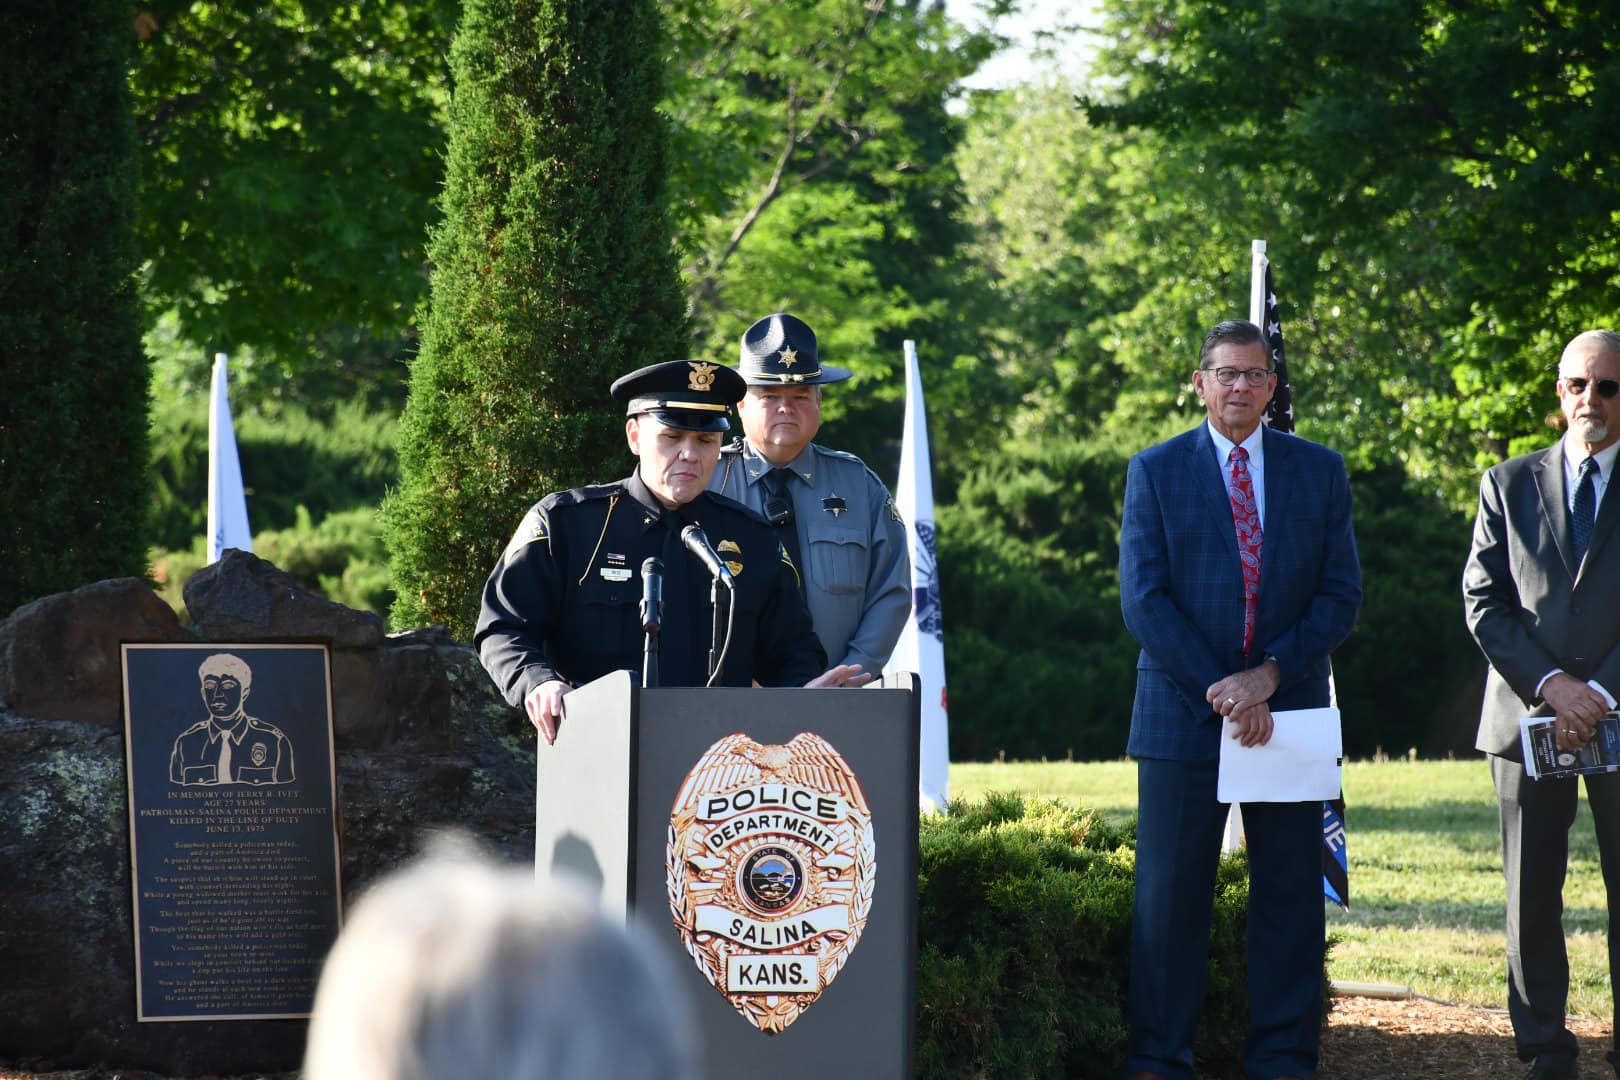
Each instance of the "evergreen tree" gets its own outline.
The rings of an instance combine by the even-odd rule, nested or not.
[[[386,499],[383,512],[397,595],[392,620],[398,628],[439,622],[463,639],[470,637],[484,579],[528,506],[547,492],[630,472],[621,412],[607,397],[612,378],[643,364],[683,358],[688,331],[665,205],[666,131],[656,107],[663,94],[663,30],[653,0],[469,0],[451,54],[453,89],[443,221],[428,244],[434,274],[401,432],[401,486]]]
[[[148,361],[141,346],[132,233],[135,182],[134,133],[126,78],[132,34],[129,5],[110,0],[63,4],[34,0],[15,7],[6,23],[14,48],[0,74],[0,340],[0,590],[0,615],[38,596],[109,577],[142,575],[145,569]]]

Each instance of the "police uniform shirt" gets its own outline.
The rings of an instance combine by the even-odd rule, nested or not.
[[[532,689],[555,678],[579,686],[614,670],[642,668],[644,636],[640,614],[642,561],[653,555],[663,559],[663,610],[659,648],[659,683],[665,686],[704,686],[708,680],[708,657],[713,626],[709,571],[682,546],[678,532],[688,522],[699,525],[734,575],[732,632],[718,685],[800,686],[826,669],[825,657],[813,631],[791,567],[770,527],[743,507],[708,490],[674,512],[664,509],[636,472],[626,480],[550,494],[530,510],[486,583],[474,639],[481,661],[507,700],[518,708]]]
[[[256,785],[290,783],[294,778],[294,764],[291,744],[283,732],[275,726],[242,714],[229,728],[219,728],[212,719],[200,721],[184,731],[175,741],[171,755],[171,782],[184,785],[237,783]],[[229,757],[224,756],[228,744]]]
[[[886,664],[911,609],[910,563],[904,526],[884,484],[858,457],[811,443],[787,467],[796,475],[786,485],[792,499],[807,600],[814,627],[828,656],[836,663],[859,664],[865,672],[878,674]],[[739,437],[725,447],[709,486],[761,513],[767,496],[763,479],[773,466],[748,440]]]

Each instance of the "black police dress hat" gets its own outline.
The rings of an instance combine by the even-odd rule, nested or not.
[[[717,364],[698,361],[673,361],[644,367],[619,378],[610,386],[612,398],[627,403],[626,415],[648,413],[667,426],[690,431],[728,431],[730,426],[726,417],[729,408],[741,399],[747,389],[742,377],[731,369]]]
[[[748,386],[821,384],[842,381],[851,377],[852,372],[843,368],[819,364],[816,336],[809,326],[792,314],[778,313],[759,320],[745,331],[741,343],[739,371]]]

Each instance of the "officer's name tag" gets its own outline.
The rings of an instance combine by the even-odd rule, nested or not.
[[[602,567],[599,574],[606,580],[613,582],[620,582],[629,580],[632,576],[632,572],[629,568],[619,567]]]

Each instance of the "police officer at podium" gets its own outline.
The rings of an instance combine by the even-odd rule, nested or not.
[[[820,362],[817,337],[808,325],[791,314],[777,313],[755,322],[742,337],[738,370],[748,388],[737,408],[744,434],[724,447],[711,487],[761,513],[777,530],[796,567],[817,634],[830,659],[876,672],[885,665],[911,610],[910,562],[904,525],[884,484],[857,456],[813,443],[819,430],[822,385],[849,379],[851,371]]]
[[[828,666],[797,585],[797,573],[773,530],[744,506],[707,490],[728,425],[727,412],[745,391],[743,378],[725,366],[697,361],[676,361],[644,367],[613,382],[611,396],[626,405],[625,439],[638,467],[625,479],[548,494],[527,513],[486,582],[473,642],[484,666],[511,705],[522,707],[546,741],[554,741],[567,692],[616,669],[640,670],[643,650],[642,563],[653,555],[661,559],[663,612],[659,651],[660,683],[667,686],[860,686],[872,677],[853,665]],[[692,548],[688,525],[700,528],[712,564],[723,564],[730,579],[729,627],[720,628],[724,651],[711,684],[709,672],[713,571]]]

